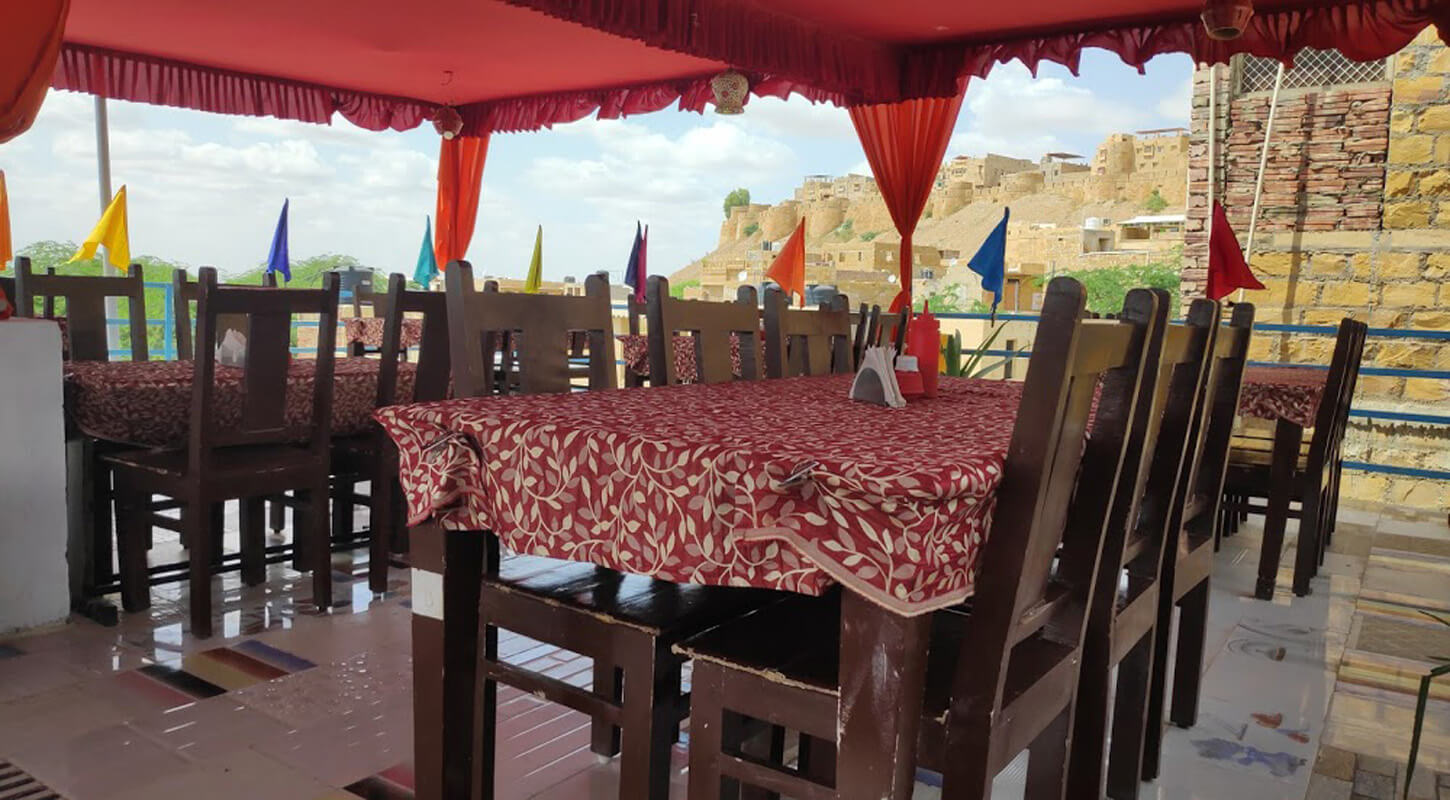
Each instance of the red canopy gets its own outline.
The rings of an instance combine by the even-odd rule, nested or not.
[[[1405,46],[1426,24],[1450,22],[1450,0],[1260,0],[1250,31],[1232,43],[1209,40],[1198,20],[1203,0],[1021,0],[1005,3],[928,0],[889,4],[874,0],[339,0],[216,2],[187,0],[73,0],[53,85],[117,98],[220,112],[326,122],[335,111],[367,129],[408,129],[426,120],[439,105],[458,105],[468,134],[535,129],[597,113],[606,117],[656,110],[677,102],[684,109],[702,110],[710,97],[709,78],[730,65],[748,74],[756,95],[799,95],[851,105],[956,94],[964,77],[986,74],[994,64],[1018,57],[1032,67],[1045,60],[1075,66],[1083,47],[1104,47],[1138,67],[1159,53],[1183,52],[1208,62],[1243,51],[1288,60],[1302,47],[1336,47],[1361,60],[1383,57]]]

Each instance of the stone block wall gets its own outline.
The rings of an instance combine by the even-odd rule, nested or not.
[[[1245,293],[1244,299],[1255,304],[1259,322],[1333,326],[1346,316],[1367,321],[1372,327],[1450,330],[1450,53],[1430,30],[1394,58],[1390,81],[1313,90],[1283,91],[1274,124],[1250,266],[1267,288]],[[1242,244],[1246,242],[1269,99],[1267,92],[1234,97],[1233,69],[1219,67],[1216,120],[1218,135],[1214,187]],[[1393,423],[1355,418],[1346,441],[1347,460],[1450,471],[1450,426]],[[1207,264],[1209,70],[1199,70],[1195,77],[1183,298],[1202,296]],[[1450,414],[1450,380],[1363,374],[1355,400],[1356,409]],[[1355,472],[1342,484],[1345,499],[1363,504],[1442,510],[1450,507],[1450,482]],[[1450,371],[1450,341],[1370,336],[1364,366]],[[1327,364],[1333,349],[1333,336],[1258,332],[1249,355],[1256,361]]]

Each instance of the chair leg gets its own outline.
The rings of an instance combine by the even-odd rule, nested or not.
[[[1111,667],[1108,638],[1111,634],[1107,631],[1094,631],[1095,624],[1089,623],[1089,641],[1084,645],[1074,721],[1073,742],[1068,774],[1074,797],[1101,797],[1103,783],[1103,761],[1106,754]]]
[[[112,472],[103,460],[92,457],[91,462],[92,479],[91,483],[93,516],[91,578],[94,586],[109,583],[112,577],[112,563],[113,559],[112,546]]]
[[[1153,781],[1158,777],[1161,764],[1161,747],[1164,724],[1164,708],[1167,678],[1166,674],[1174,606],[1172,599],[1173,575],[1165,574],[1161,579],[1159,610],[1153,634],[1149,637],[1152,642],[1149,686],[1146,698],[1145,721],[1143,732],[1142,765],[1141,779],[1145,781]]]
[[[118,487],[115,497],[116,537],[120,574],[121,591],[123,608],[128,612],[143,611],[150,607],[147,555],[145,543],[145,530],[149,527],[148,514],[144,501],[134,493]]]
[[[307,567],[312,573],[313,595],[314,603],[319,611],[326,612],[332,605],[331,558],[328,486],[324,484],[313,488],[296,492],[302,513],[294,517],[295,522],[294,543],[305,548]]]
[[[692,677],[688,786],[688,797],[692,800],[733,800],[739,795],[734,786],[729,793],[722,793],[722,781],[721,762],[723,741],[722,730],[724,713],[721,674],[718,668],[702,662],[696,662]]]
[[[239,500],[239,524],[240,530],[241,572],[243,583],[248,586],[255,586],[265,582],[265,524],[264,513],[265,499],[261,497],[250,497]]]
[[[623,679],[622,669],[597,657],[593,664],[593,693],[606,697],[617,703],[622,700]],[[618,755],[620,751],[620,727],[595,719],[591,721],[591,751],[597,755],[609,758]]]
[[[1175,662],[1175,671],[1170,720],[1176,725],[1186,728],[1196,725],[1205,645],[1210,582],[1208,578],[1187,592],[1179,602],[1180,616]]]
[[[210,504],[206,502],[186,502],[181,509],[181,526],[191,545],[188,550],[191,633],[198,638],[209,638],[212,634],[212,561],[210,552],[213,542],[208,530],[211,514]]]
[[[478,669],[478,692],[475,702],[476,711],[474,730],[478,738],[475,744],[476,772],[480,784],[476,793],[481,800],[493,800],[496,790],[496,771],[495,767],[497,734],[497,703],[498,685],[496,681],[485,677],[486,669]],[[498,661],[498,628],[490,625],[484,625],[480,643],[483,650],[480,663],[486,664]]]
[[[668,800],[670,754],[675,726],[673,712],[680,697],[681,661],[670,653],[668,646],[652,641],[649,653],[624,666],[624,704],[622,712],[622,740],[620,762],[620,797],[642,800]]]
[[[208,521],[208,528],[211,539],[211,557],[214,571],[220,571],[225,548],[225,502],[216,502],[210,507]]]
[[[1024,800],[1062,800],[1065,796],[1067,767],[1073,710],[1070,704],[1038,736],[1030,748]]]
[[[1112,725],[1111,748],[1108,758],[1107,796],[1113,800],[1134,800],[1138,798],[1142,768],[1148,696],[1152,681],[1154,633],[1150,631],[1130,649],[1118,666],[1118,672]],[[1079,744],[1074,741],[1074,753]],[[1079,704],[1083,700],[1080,691]]]
[[[351,477],[337,476],[331,485],[331,536],[333,541],[343,541],[351,538],[354,527],[353,483]]]
[[[381,469],[373,474],[369,491],[369,586],[372,592],[381,594],[387,591],[389,571],[389,558],[396,532],[394,525],[396,519],[394,481],[387,477]]]
[[[955,731],[950,728],[947,733],[947,752],[952,755],[946,762],[943,777],[942,800],[984,800],[990,797],[994,775],[989,768],[991,720],[983,715],[979,718],[962,721],[954,727],[961,735],[954,736]]]

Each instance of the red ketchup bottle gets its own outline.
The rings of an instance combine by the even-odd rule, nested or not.
[[[940,349],[940,323],[931,313],[928,304],[924,304],[924,311],[912,319],[907,334],[908,353],[916,357],[923,384],[924,396],[929,398],[936,397],[938,393]]]

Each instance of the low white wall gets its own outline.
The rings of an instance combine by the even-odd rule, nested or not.
[[[0,634],[65,620],[69,610],[69,596],[66,560],[67,531],[61,346],[58,326],[48,321],[14,319],[0,322]]]

